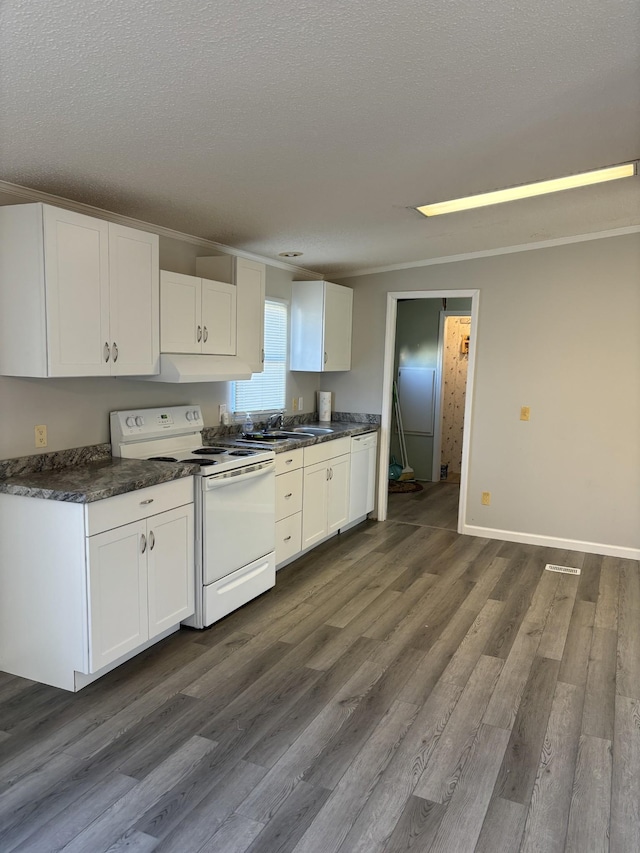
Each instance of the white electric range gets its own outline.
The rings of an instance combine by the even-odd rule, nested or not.
[[[200,406],[184,406],[112,412],[110,417],[112,454],[119,457],[171,462],[189,462],[199,466],[195,492],[195,521],[196,609],[194,615],[184,623],[201,629],[208,626],[268,589],[275,584],[275,452],[267,450],[202,445],[201,431],[204,426]]]

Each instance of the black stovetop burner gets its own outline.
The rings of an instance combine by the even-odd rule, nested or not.
[[[150,461],[172,462],[176,462],[178,461],[177,459],[173,457],[163,456],[157,456],[155,457],[151,457],[147,460]]]
[[[229,456],[235,456],[242,457],[254,455],[258,452],[254,450],[244,449],[241,450],[236,450],[229,452]]]
[[[223,454],[227,452],[224,448],[212,447],[202,447],[193,451],[194,454],[209,455],[214,455]]]

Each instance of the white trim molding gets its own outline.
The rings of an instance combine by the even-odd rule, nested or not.
[[[565,237],[555,238],[523,244],[476,251],[407,262],[384,266],[361,269],[353,271],[339,271],[332,273],[332,277],[343,279],[411,269],[435,265],[439,265],[535,250],[632,234],[640,232],[640,224],[635,224],[614,229]]]
[[[0,193],[14,196],[28,202],[40,202],[130,227],[206,248],[223,254],[241,257],[291,272],[310,280],[323,280],[324,275],[283,261],[241,250],[204,238],[188,234],[131,217],[102,209],[88,204],[67,199],[63,197],[0,180]]]
[[[640,548],[633,548],[608,544],[566,539],[523,532],[488,528],[471,525],[464,525],[460,532],[466,535],[512,542],[601,555],[634,560],[640,559]]]

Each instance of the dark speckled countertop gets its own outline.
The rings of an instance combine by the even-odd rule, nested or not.
[[[76,503],[88,503],[193,475],[200,470],[197,465],[116,458],[112,457],[109,443],[0,461],[0,493]],[[251,442],[240,440],[240,434],[220,434],[218,428],[204,428],[202,435],[204,445],[225,445],[273,449],[276,453],[377,430],[379,425],[373,421],[351,421],[300,424],[301,427],[331,427],[331,434],[273,442]]]
[[[87,503],[189,476],[197,472],[198,467],[190,464],[155,462],[109,457],[71,467],[63,467],[44,470],[23,471],[0,480],[0,493],[76,503]]]

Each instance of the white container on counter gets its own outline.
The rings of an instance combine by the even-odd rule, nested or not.
[[[318,405],[319,421],[324,422],[331,422],[331,392],[327,391],[318,391]]]

